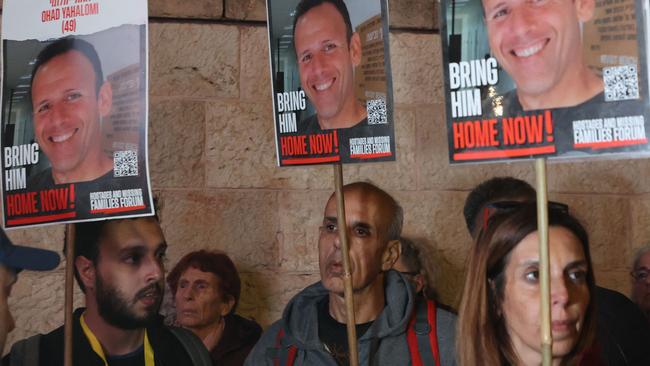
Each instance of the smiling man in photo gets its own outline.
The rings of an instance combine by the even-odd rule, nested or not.
[[[93,46],[89,43],[78,38],[66,37],[50,44],[39,53],[32,75],[31,93],[35,139],[50,162],[51,168],[44,171],[32,179],[34,187],[49,187],[56,184],[93,181],[103,177],[113,170],[113,158],[104,152],[102,146],[101,121],[110,114],[112,105],[112,85],[104,79],[99,58]]]
[[[296,7],[293,30],[295,50],[302,88],[315,108],[317,113],[300,122],[299,129],[309,133],[331,129],[352,127],[367,119],[366,107],[354,96],[354,68],[361,63],[361,41],[359,35],[353,31],[347,7],[342,0],[303,0]]]
[[[538,1],[518,0],[483,0],[482,2],[490,47],[493,55],[498,61],[500,66],[511,76],[516,86],[515,95],[506,96],[506,102],[519,103],[518,110],[569,107],[579,105],[599,95],[603,90],[603,82],[587,65],[583,55],[582,35],[581,26],[593,17],[595,4],[594,0],[542,0]]]

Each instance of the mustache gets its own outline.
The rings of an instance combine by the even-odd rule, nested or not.
[[[145,287],[137,292],[134,297],[134,302],[135,302],[144,297],[152,293],[156,296],[158,297],[162,297],[163,290],[161,284],[157,282],[155,282]]]

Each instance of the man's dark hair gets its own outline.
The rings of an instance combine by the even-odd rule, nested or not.
[[[401,252],[400,257],[409,272],[416,272],[420,273],[423,267],[421,261],[420,255],[420,251],[413,240],[405,237],[400,237]]]
[[[68,36],[57,40],[45,47],[38,55],[32,71],[31,87],[32,85],[38,69],[46,64],[55,57],[71,51],[77,51],[83,54],[88,59],[92,66],[96,77],[95,80],[96,93],[98,94],[100,89],[104,82],[104,78],[100,60],[94,46],[88,42],[82,39],[70,36]]]
[[[301,17],[310,10],[315,7],[327,3],[329,3],[333,5],[341,15],[343,19],[346,26],[346,32],[348,44],[349,45],[353,32],[352,26],[349,13],[346,4],[341,0],[303,0],[296,6],[293,25],[293,29],[294,43],[295,41],[295,31],[296,25],[300,17]]]
[[[168,276],[167,281],[174,296],[175,296],[178,288],[178,283],[183,273],[190,268],[195,268],[201,271],[214,274],[218,279],[218,293],[223,297],[232,297],[234,300],[234,305],[229,314],[234,313],[237,306],[241,291],[241,282],[236,268],[234,264],[227,254],[217,251],[199,250],[187,254],[177,263]]]
[[[531,185],[524,181],[513,177],[496,177],[483,182],[476,186],[469,194],[466,199],[463,212],[467,228],[470,234],[474,235],[476,219],[477,216],[488,203],[506,200],[521,200],[528,201],[536,199],[536,191]]]
[[[101,220],[97,221],[78,223],[74,224],[75,231],[74,242],[74,258],[82,256],[90,260],[96,267],[99,255],[99,242],[106,236],[107,226],[111,221],[109,220]],[[78,284],[83,293],[85,293],[85,287],[77,269],[74,262],[66,265],[74,265],[74,274]],[[64,245],[64,256],[66,249]],[[65,241],[67,244],[67,236]]]
[[[401,251],[399,260],[403,263],[407,270],[407,272],[414,272],[423,276],[425,280],[422,294],[428,299],[437,300],[437,295],[436,290],[434,287],[434,278],[435,276],[433,272],[434,266],[433,259],[434,261],[433,255],[425,243],[420,240],[415,240],[405,237],[399,238]]]
[[[91,261],[96,268],[99,256],[99,243],[108,234],[108,224],[117,222],[121,220],[101,220],[99,221],[83,222],[74,224],[75,231],[74,240],[74,258],[82,256]],[[73,265],[75,278],[82,292],[85,293],[85,287],[74,262],[66,265]],[[140,218],[153,218],[159,222],[157,215],[153,216],[141,217]],[[63,252],[65,257],[66,249],[66,245],[64,244]],[[66,235],[63,243],[67,243],[67,230]],[[139,218],[129,218],[124,220],[134,220]]]

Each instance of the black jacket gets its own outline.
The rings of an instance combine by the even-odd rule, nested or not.
[[[259,324],[252,320],[249,320],[235,314],[225,316],[225,325],[224,332],[220,341],[215,348],[210,351],[213,366],[240,366],[244,364],[245,359],[259,339],[262,333],[262,329]]]
[[[160,321],[146,329],[150,343],[153,349],[156,366],[192,366],[192,362],[184,347],[172,332]],[[74,311],[73,319],[73,366],[104,366],[102,359],[94,352],[80,325],[80,317],[85,309],[81,308]],[[64,349],[64,330],[62,326],[40,337],[39,350],[39,366],[62,366]],[[10,365],[11,357],[15,351],[13,347],[12,352],[3,358],[3,365]]]
[[[597,340],[602,352],[601,356],[607,365],[626,366],[645,366],[650,365],[650,328],[647,321],[638,307],[622,294],[602,287],[597,287],[596,292],[597,322]]]

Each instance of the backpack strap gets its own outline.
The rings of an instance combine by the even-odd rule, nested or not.
[[[278,332],[276,336],[275,349],[278,351],[273,358],[273,366],[293,366],[296,356],[297,352],[297,348],[293,345],[289,345],[287,348],[282,345],[282,341],[285,336],[285,330],[281,327]]]
[[[209,353],[199,338],[189,331],[185,329],[173,326],[167,327],[183,346],[187,353],[189,355],[194,366],[212,366],[212,362]]]
[[[17,342],[12,346],[10,354],[10,366],[39,366],[40,342],[41,335],[38,334]]]
[[[416,303],[416,307],[414,313],[410,319],[407,331],[407,342],[411,356],[412,366],[418,366],[431,365],[440,366],[440,361],[437,334],[436,307],[435,302],[431,300],[419,299]]]

